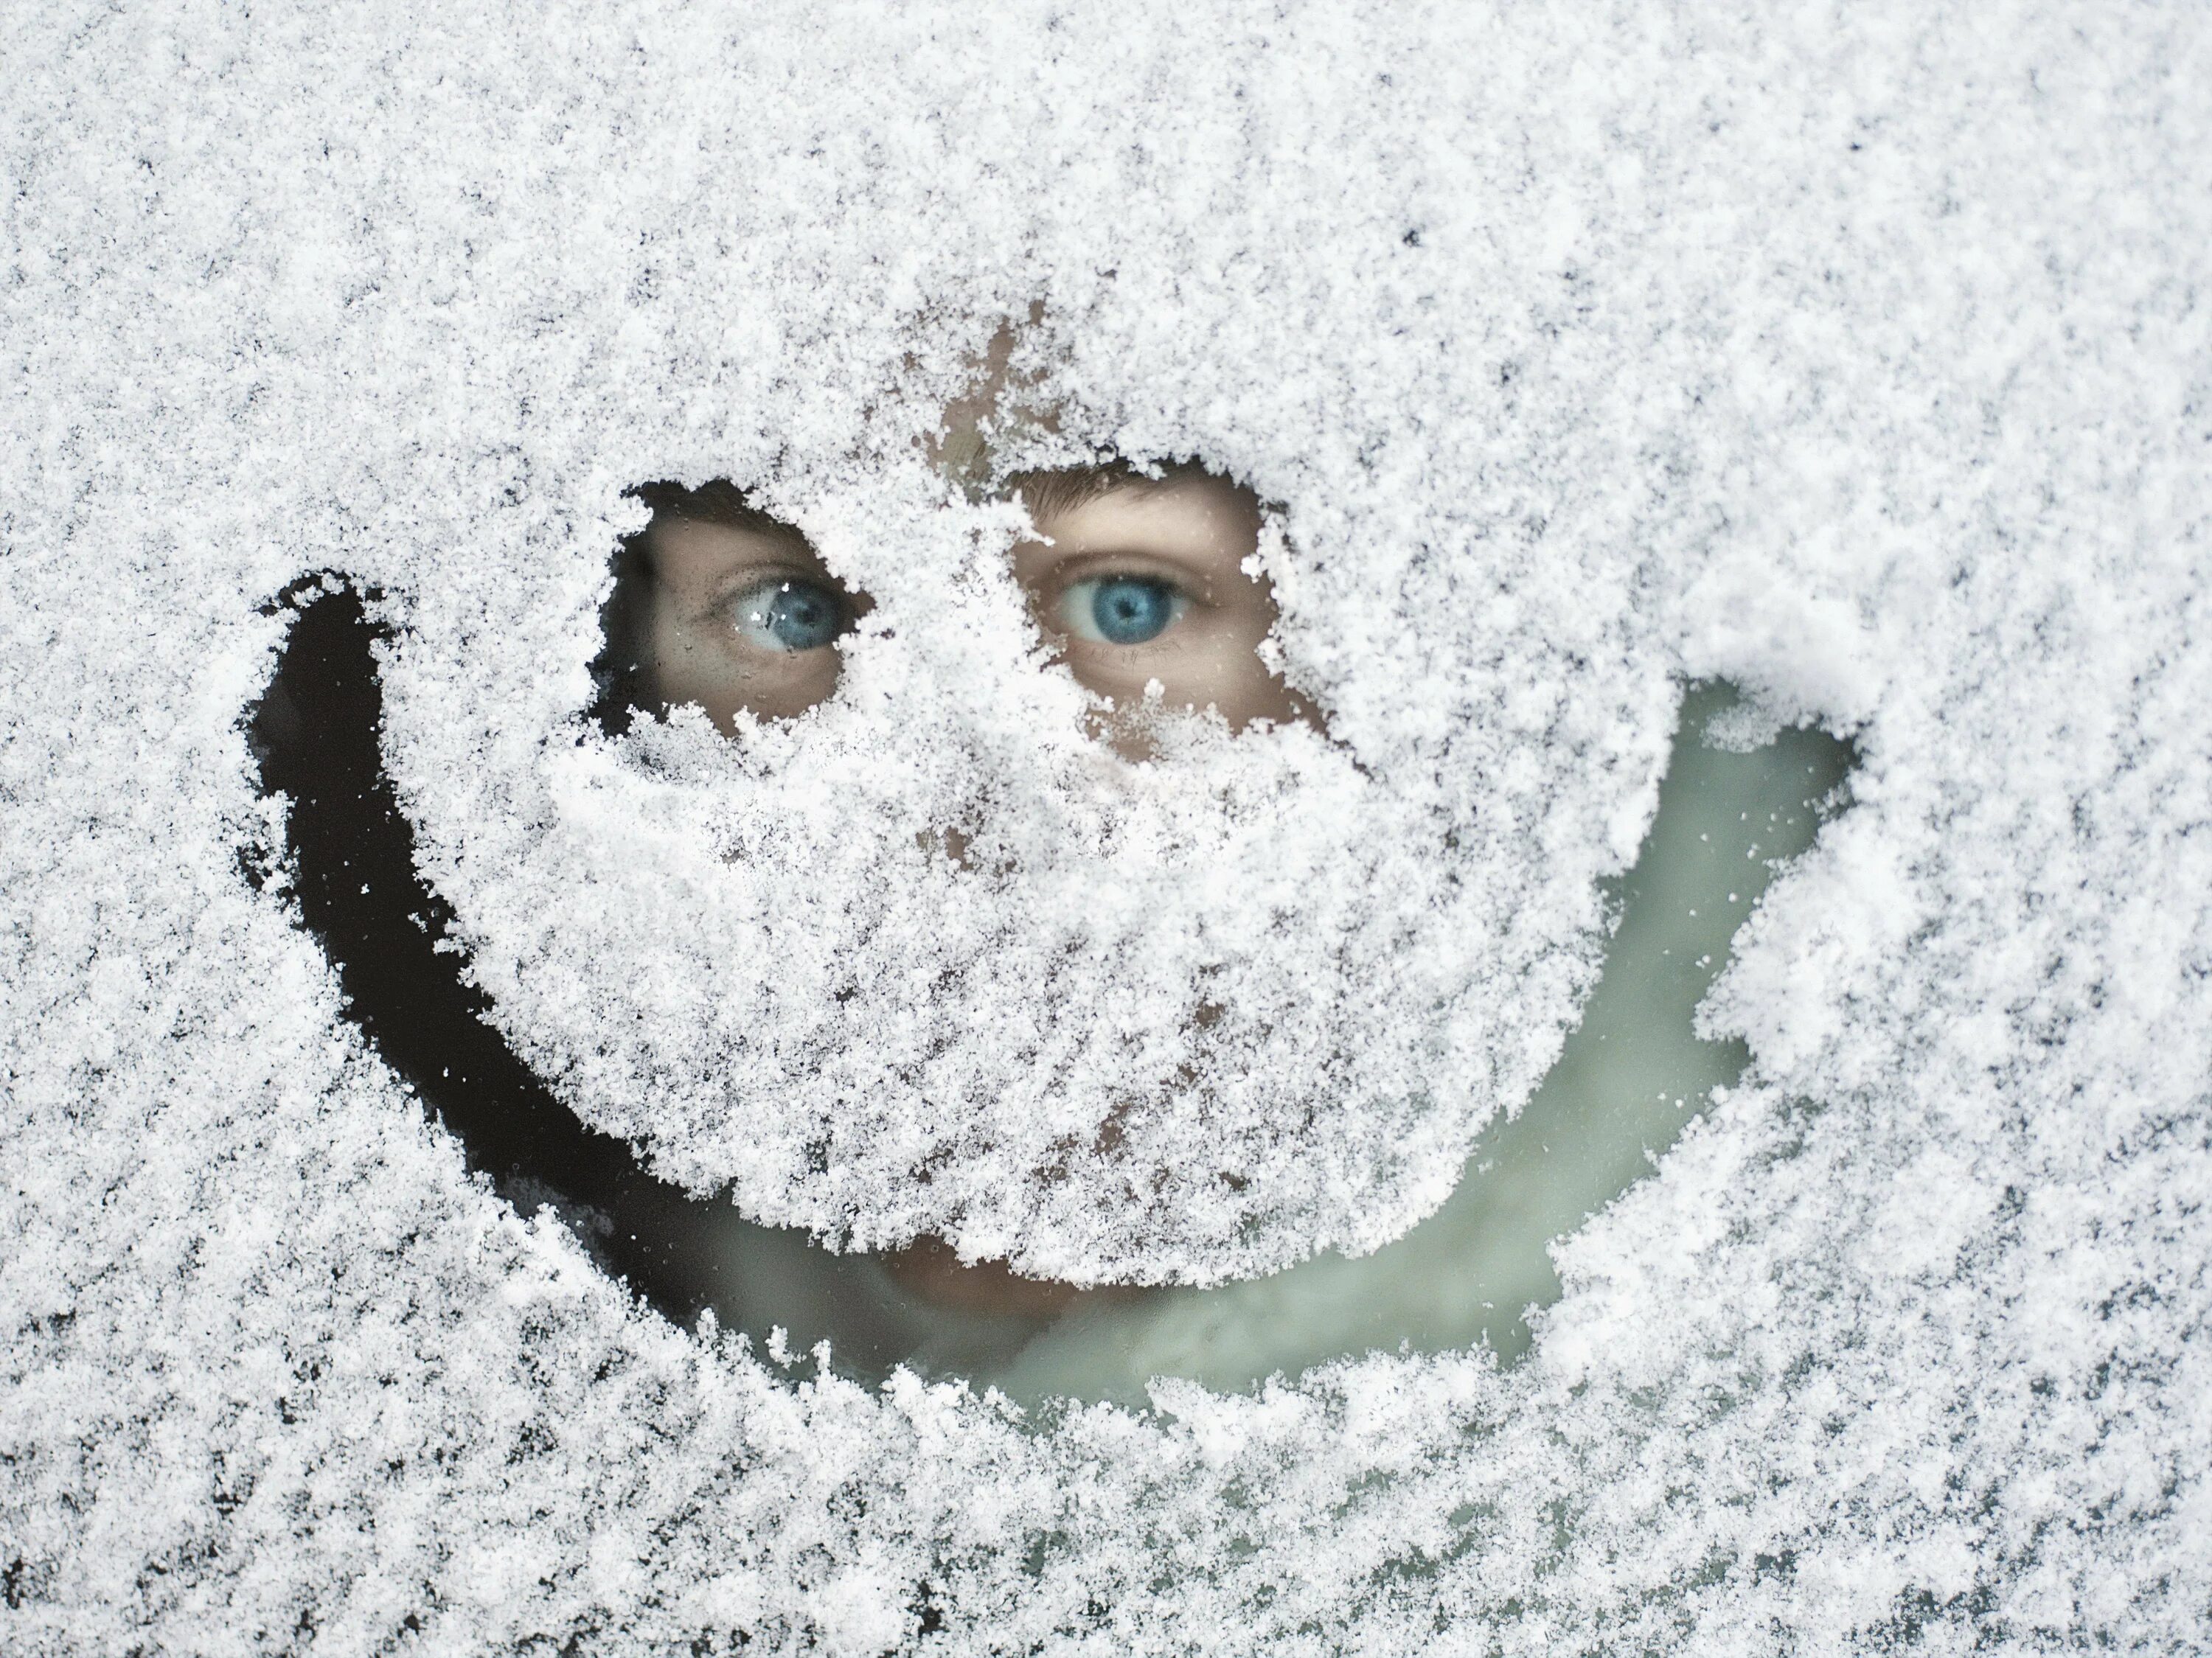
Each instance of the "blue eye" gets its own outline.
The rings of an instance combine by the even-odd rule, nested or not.
[[[818,649],[831,643],[842,631],[845,618],[843,601],[835,590],[799,577],[776,577],[741,594],[737,609],[737,627],[739,634],[757,647],[771,651],[795,653]]]
[[[1076,636],[1090,642],[1127,646],[1146,643],[1167,631],[1188,609],[1189,598],[1165,581],[1141,576],[1112,576],[1073,583],[1063,594],[1060,606],[1063,620]]]

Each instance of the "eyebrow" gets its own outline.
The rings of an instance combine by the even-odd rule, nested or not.
[[[653,530],[681,523],[696,523],[747,531],[787,543],[812,555],[812,545],[799,528],[754,506],[747,494],[726,479],[717,479],[693,489],[666,481],[635,485],[625,493],[646,503],[652,511],[652,520],[640,537],[649,536]]]
[[[1127,462],[1116,461],[1088,467],[1016,474],[1008,479],[1009,489],[1022,499],[1033,520],[1072,511],[1109,494],[1127,490],[1149,493],[1166,486],[1185,469],[1170,467],[1158,478],[1138,471]]]

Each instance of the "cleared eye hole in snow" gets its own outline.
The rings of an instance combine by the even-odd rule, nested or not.
[[[1405,1236],[1360,1258],[1331,1254],[1273,1275],[1204,1290],[1086,1289],[1012,1274],[1000,1261],[969,1266],[933,1238],[879,1258],[827,1251],[802,1231],[749,1223],[728,1202],[695,1199],[641,1171],[627,1145],[584,1129],[480,1021],[481,1005],[434,944],[449,920],[412,870],[410,834],[381,774],[371,624],[353,592],[310,582],[294,595],[293,636],[253,725],[266,786],[292,800],[289,841],[305,914],[346,983],[353,1017],[517,1204],[559,1212],[602,1262],[679,1323],[706,1309],[770,1353],[822,1347],[838,1371],[873,1383],[903,1368],[1037,1404],[1057,1397],[1142,1405],[1159,1376],[1233,1390],[1365,1351],[1443,1351],[1484,1343],[1510,1361],[1527,1346],[1526,1312],[1559,1294],[1547,1248],[1644,1174],[1696,1111],[1734,1082],[1746,1059],[1740,1042],[1698,1039],[1694,1010],[1771,876],[1840,805],[1849,750],[1818,731],[1759,729],[1751,706],[1718,685],[1688,695],[1655,821],[1636,865],[1617,885],[1618,916],[1600,980],[1562,1057],[1523,1111],[1486,1132],[1449,1199]],[[601,717],[618,727],[693,693],[727,730],[738,707],[794,714],[778,655],[829,652],[840,631],[826,625],[763,644],[741,634],[768,556],[781,592],[813,591],[833,616],[854,609],[792,531],[753,515],[733,494],[664,491],[656,523],[715,535],[633,540],[607,607]],[[1041,614],[1096,576],[1078,544],[1072,573],[1034,574]],[[803,668],[821,698],[835,685],[835,657]],[[1112,568],[1131,568],[1136,539],[1122,524]],[[1206,604],[1224,596],[1185,576]]]
[[[1142,471],[1123,465],[1017,476],[1007,487],[1031,525],[1012,554],[1013,573],[1054,659],[1097,698],[1090,728],[1125,759],[1145,760],[1156,751],[1148,727],[1169,714],[1205,713],[1231,732],[1297,720],[1318,726],[1321,716],[1267,665],[1275,610],[1266,580],[1243,568],[1257,555],[1262,514],[1252,492],[1195,465]],[[613,735],[628,732],[635,712],[696,708],[726,736],[739,737],[753,720],[795,718],[828,698],[838,681],[838,645],[873,604],[843,587],[798,530],[754,507],[726,480],[694,489],[659,483],[632,492],[653,509],[653,523],[624,544],[606,607],[598,717]]]

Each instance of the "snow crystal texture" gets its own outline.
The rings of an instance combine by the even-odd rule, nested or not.
[[[1121,6],[477,7],[423,21],[329,8],[26,9],[9,26],[0,434],[0,1015],[8,1179],[0,1184],[0,1631],[9,1651],[279,1649],[1373,1652],[2189,1647],[2212,1619],[2212,559],[2211,26],[2194,7]],[[1656,1172],[1571,1238],[1528,1359],[1372,1355],[1233,1399],[1163,1382],[1151,1409],[1013,1410],[955,1387],[794,1380],[716,1329],[677,1330],[599,1273],[556,1218],[520,1219],[362,1044],[282,889],[245,878],[283,842],[243,733],[284,625],[269,599],[316,570],[384,594],[386,762],[499,1026],[574,1108],[687,1187],[864,1248],[932,1230],[1042,1272],[1201,1283],[1389,1241],[1439,1205],[1481,1124],[1525,1099],[1573,1021],[1603,936],[1600,891],[1648,825],[1684,679],[1723,677],[1856,742],[1856,805],[1771,889],[1705,1015],[1754,1057]],[[1328,732],[1194,735],[1136,786],[1101,786],[1073,684],[1042,666],[1003,559],[1015,520],[948,490],[925,444],[1008,319],[1066,452],[1206,461],[1269,501],[1283,662]],[[641,481],[720,477],[747,486],[879,605],[820,715],[732,747],[682,719],[611,740],[585,720],[610,556]],[[927,851],[950,829],[982,838],[966,869]]]

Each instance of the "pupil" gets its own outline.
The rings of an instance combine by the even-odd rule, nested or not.
[[[1118,578],[1100,582],[1092,601],[1093,620],[1101,635],[1112,643],[1126,645],[1145,642],[1158,635],[1166,628],[1171,614],[1172,594],[1163,582],[1136,578]]]
[[[768,617],[769,630],[785,648],[796,652],[817,648],[830,642],[836,632],[839,614],[833,598],[821,587],[793,581],[778,592],[769,604]]]

